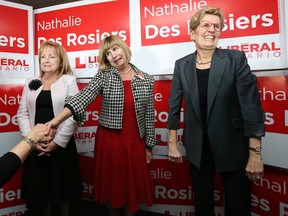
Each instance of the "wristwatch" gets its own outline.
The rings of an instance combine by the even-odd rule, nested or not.
[[[262,149],[261,146],[256,146],[254,147],[249,147],[249,149],[255,152],[261,152]]]

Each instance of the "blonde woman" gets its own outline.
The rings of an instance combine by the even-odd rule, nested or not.
[[[99,94],[102,99],[101,113],[99,117],[99,125],[97,131],[95,147],[95,199],[108,205],[111,216],[124,216],[133,215],[137,212],[139,203],[144,203],[151,207],[153,196],[154,188],[148,166],[152,158],[152,148],[156,143],[155,135],[154,98],[154,78],[148,74],[143,72],[130,62],[132,53],[126,43],[121,40],[118,36],[108,36],[101,41],[99,51],[99,71],[84,89],[75,96],[70,99],[64,110],[49,123],[49,127],[57,127],[63,120],[72,115],[81,123],[85,120],[84,112],[88,105],[92,103]]]
[[[47,144],[37,143],[36,148],[27,159],[24,164],[23,171],[21,197],[26,200],[26,205],[29,211],[29,215],[42,216],[42,215],[49,216],[75,215],[77,211],[75,208],[81,197],[82,191],[82,186],[76,146],[73,135],[77,127],[77,122],[70,118],[63,122],[58,129],[54,139]],[[38,123],[44,123],[54,118],[63,108],[65,104],[65,100],[67,96],[75,95],[79,91],[68,60],[67,54],[64,48],[60,45],[51,41],[45,41],[40,47],[38,52],[40,75],[26,79],[17,115],[20,131],[23,137]],[[44,155],[43,151],[50,152]]]

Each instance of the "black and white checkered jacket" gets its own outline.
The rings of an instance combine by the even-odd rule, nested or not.
[[[111,67],[104,72],[99,71],[88,84],[86,87],[77,94],[68,98],[65,106],[69,108],[80,125],[83,124],[86,119],[85,112],[86,108],[92,103],[100,93],[102,96],[102,101],[101,110],[98,123],[103,126],[113,129],[122,129],[122,123],[124,100],[124,90],[122,80],[117,69],[113,67]],[[153,147],[157,142],[155,137],[154,92],[154,78],[148,74],[141,71],[132,64],[130,64],[136,72],[134,77],[131,83],[132,91],[134,99],[136,116],[138,126],[141,139],[145,136],[146,146]]]

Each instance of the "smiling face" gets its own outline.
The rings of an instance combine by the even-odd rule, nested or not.
[[[198,50],[214,50],[216,47],[218,43],[221,33],[222,28],[220,18],[215,15],[208,14],[204,15],[200,22],[200,23],[195,30],[191,30],[190,34],[190,38],[195,42],[196,48]]]
[[[57,56],[54,48],[49,46],[44,48],[42,53],[40,57],[40,66],[42,71],[46,73],[58,73],[59,71],[60,64],[60,60],[59,56]]]

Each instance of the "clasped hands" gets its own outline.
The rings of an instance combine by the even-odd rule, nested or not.
[[[37,145],[35,147],[39,152],[38,156],[50,156],[51,152],[52,152],[58,148],[58,145],[52,140],[51,142],[41,143],[37,143]]]
[[[39,135],[38,136],[35,142],[36,142],[35,149],[39,152],[38,156],[50,156],[50,153],[57,149],[58,147],[58,146],[53,140],[57,131],[57,129],[50,126],[49,126],[47,122],[46,124],[38,124],[33,128],[31,132],[34,130],[35,130],[35,134]]]

